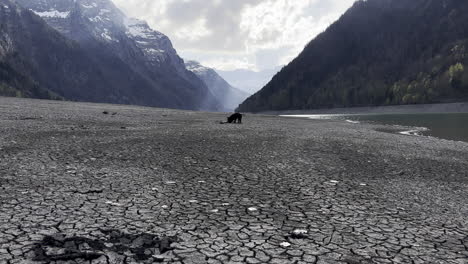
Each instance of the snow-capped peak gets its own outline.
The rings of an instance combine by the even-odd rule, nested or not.
[[[164,35],[163,34],[152,29],[149,26],[145,21],[134,18],[126,18],[124,21],[125,26],[128,34],[134,37],[148,39],[158,39],[164,37]]]
[[[200,63],[196,61],[191,60],[186,62],[185,61],[185,65],[188,70],[195,73],[205,73],[211,70],[213,69],[211,69],[206,67],[200,64]]]

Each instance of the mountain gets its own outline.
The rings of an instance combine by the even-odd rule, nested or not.
[[[240,105],[239,110],[246,111],[255,111],[296,109],[409,104],[463,101],[468,101],[468,72],[465,68],[468,64],[468,0],[368,0],[357,2],[336,22],[307,45],[301,54],[282,70],[260,91]]]
[[[218,101],[222,103],[223,109],[221,110],[228,112],[232,111],[242,102],[247,98],[250,94],[243,91],[232,86],[226,81],[214,70],[210,68],[206,67],[195,61],[189,61],[185,63],[188,70],[189,70],[198,76],[207,86],[214,95]]]
[[[101,76],[101,69],[95,64],[86,62],[87,54],[75,43],[67,39],[51,28],[41,19],[32,13],[7,0],[0,0],[0,95],[52,99],[59,99],[65,97],[86,100],[91,98],[83,95],[93,95],[95,90],[102,89],[106,96],[112,95],[111,91],[105,90],[112,85]],[[106,97],[100,97],[96,95],[96,99],[105,101]],[[66,91],[61,89],[67,87]]]
[[[126,17],[110,0],[16,0],[16,10],[19,15],[18,20],[11,23],[24,26],[31,32],[23,34],[32,40],[15,53],[28,59],[28,50],[34,50],[33,55],[47,57],[47,61],[31,59],[30,65],[32,73],[26,73],[16,67],[12,67],[30,79],[39,86],[52,92],[58,96],[70,100],[132,104],[198,110],[219,110],[220,105],[203,82],[194,74],[186,69],[183,60],[178,56],[169,39],[161,33],[153,30],[144,22]],[[39,40],[47,43],[52,34],[63,43],[56,43],[59,51],[64,50],[64,46],[73,47],[76,53],[61,52],[58,58],[54,58],[56,51],[45,45],[39,45]],[[46,33],[42,33],[31,31],[28,24],[24,22],[25,14],[35,21],[32,26],[40,24]],[[6,0],[1,0],[8,5],[14,5]],[[79,72],[81,66],[85,72]],[[54,69],[48,63],[53,63]]]
[[[228,82],[238,88],[250,94],[253,94],[257,92],[269,82],[275,74],[276,74],[281,70],[282,66],[280,66],[273,68],[260,71],[255,71],[242,69],[238,69],[230,71],[216,70],[218,74]]]

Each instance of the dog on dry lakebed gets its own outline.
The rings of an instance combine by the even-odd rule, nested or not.
[[[241,124],[242,123],[242,119],[243,115],[239,113],[235,113],[233,114],[227,118],[227,122],[221,122],[221,124],[232,123],[237,123]]]

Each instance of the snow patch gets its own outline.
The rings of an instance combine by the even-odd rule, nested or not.
[[[162,38],[164,35],[158,32],[151,29],[146,22],[138,19],[133,18],[129,18],[124,21],[124,22],[127,29],[127,34],[132,35],[130,36],[142,38],[150,40],[156,40]]]
[[[106,32],[105,32],[101,34],[101,38],[102,37],[105,39],[109,40],[113,40],[111,36]]]
[[[197,62],[193,61],[188,61],[186,64],[186,69],[194,73],[204,73],[209,71],[210,69],[206,67],[203,66]]]
[[[97,4],[96,3],[92,3],[91,5],[82,4],[82,8],[83,7],[87,9],[89,9],[97,7]]]
[[[35,14],[41,17],[50,18],[66,18],[69,16],[70,12],[61,12],[56,10],[52,10],[43,12],[40,12],[32,10]]]
[[[156,54],[165,53],[165,51],[160,49],[146,49],[147,52],[151,54]]]
[[[111,11],[107,9],[101,9],[99,13],[101,15],[103,15],[107,13],[110,13]]]

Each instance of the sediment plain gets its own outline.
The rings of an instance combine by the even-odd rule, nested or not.
[[[468,264],[468,143],[380,132],[384,128],[375,124],[353,124],[339,121],[311,120],[246,114],[243,124],[219,124],[228,114],[194,112],[127,106],[18,99],[0,97],[0,263],[274,263],[445,263]]]

